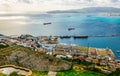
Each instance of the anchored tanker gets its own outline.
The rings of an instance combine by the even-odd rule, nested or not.
[[[43,23],[43,25],[53,24],[50,22],[46,22],[48,23]]]
[[[68,28],[68,31],[75,30],[75,28]]]
[[[72,36],[75,38],[88,38],[88,36]]]

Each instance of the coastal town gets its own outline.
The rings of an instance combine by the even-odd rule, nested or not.
[[[101,72],[108,73],[112,73],[110,72],[117,70],[115,69],[120,68],[120,62],[119,60],[115,60],[115,58],[114,54],[111,49],[107,48],[101,48],[87,47],[71,45],[67,45],[61,44],[58,42],[58,37],[56,36],[41,36],[35,37],[31,35],[27,34],[26,35],[22,35],[18,36],[15,35],[9,36],[0,35],[0,45],[13,46],[21,46],[29,48],[34,51],[37,52],[43,52],[47,54],[47,55],[51,55],[57,57],[55,58],[70,59],[72,63],[75,59],[81,60],[79,61],[84,61],[94,64],[92,67],[93,67],[101,71]],[[84,67],[82,66],[83,69],[87,68],[86,67],[86,66]]]
[[[120,0],[0,0],[0,76],[120,76]]]

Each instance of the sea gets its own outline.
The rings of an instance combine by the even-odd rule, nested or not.
[[[64,39],[59,38],[59,41],[61,44],[74,45],[89,47],[102,48],[108,48],[112,50],[114,52],[115,56],[116,59],[120,59],[120,36],[101,36],[97,37],[93,35],[113,35],[120,34],[120,16],[104,16],[96,14],[89,14],[71,13],[26,13],[16,14],[12,14],[6,13],[8,14],[0,14],[0,34],[9,35],[13,35],[30,34],[34,36],[63,36],[80,35],[87,35],[91,37],[85,38],[77,38],[79,39],[69,38],[68,39],[62,38]],[[50,24],[44,25],[44,23],[52,23]],[[67,30],[70,28],[75,28],[72,30]]]

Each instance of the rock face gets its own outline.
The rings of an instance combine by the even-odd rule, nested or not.
[[[33,52],[29,53],[26,51],[16,50],[18,51],[11,52],[11,55],[10,53],[7,57],[6,56],[7,64],[11,64],[18,65],[19,66],[28,68],[33,70],[46,71],[54,71],[67,70],[71,68],[71,63],[68,62],[51,56],[49,56],[43,53],[39,53]]]

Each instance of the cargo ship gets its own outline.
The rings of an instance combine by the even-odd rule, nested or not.
[[[73,38],[88,38],[88,36],[73,36]]]
[[[68,28],[68,31],[75,30],[75,28]]]
[[[53,24],[50,22],[46,22],[48,23],[43,23],[43,25]]]
[[[61,40],[63,38],[71,38],[71,36],[60,36]]]

